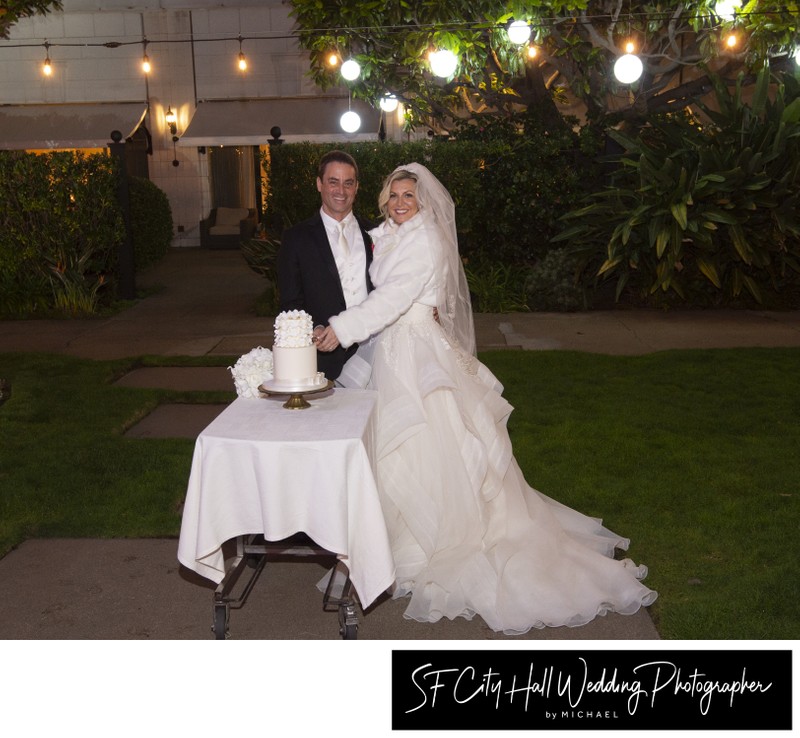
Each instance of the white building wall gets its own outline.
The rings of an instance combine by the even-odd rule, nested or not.
[[[192,14],[189,10],[163,11],[147,11],[142,14],[144,37],[148,39],[147,53],[153,68],[147,79],[149,110],[147,124],[153,138],[153,154],[149,164],[151,180],[167,194],[170,201],[175,229],[175,245],[199,246],[199,221],[208,215],[210,204],[206,158],[195,149],[175,146],[165,119],[167,109],[171,108],[177,114],[177,135],[180,136],[188,125],[195,108],[193,71],[192,44],[184,42],[170,42],[170,39],[192,39]],[[141,60],[141,49],[138,49],[137,67]]]
[[[320,93],[307,76],[308,58],[292,37],[293,21],[289,16],[289,6],[280,0],[234,0],[224,3],[201,0],[63,0],[63,11],[26,19],[12,27],[9,40],[0,40],[0,104],[48,104],[144,101],[150,105],[145,122],[153,138],[153,154],[149,162],[150,178],[169,196],[176,228],[175,245],[199,245],[199,222],[210,210],[207,156],[195,148],[175,146],[163,116],[169,106],[177,115],[177,133],[179,137],[189,125],[198,101],[286,96],[314,96]],[[46,41],[52,44],[49,51],[54,74],[48,78],[41,73]],[[246,74],[237,70],[239,43],[235,39],[241,34],[248,67]],[[389,116],[388,138],[399,140],[403,133],[394,116]],[[148,76],[142,72],[143,39],[147,39],[147,53],[154,68]],[[121,44],[116,48],[108,48],[106,44]]]

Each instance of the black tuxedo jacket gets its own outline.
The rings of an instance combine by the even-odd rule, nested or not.
[[[346,304],[338,272],[321,215],[318,211],[312,218],[297,224],[283,232],[277,262],[280,311],[304,310],[312,316],[315,325],[328,325],[329,318],[345,310]],[[318,368],[329,379],[337,379],[345,362],[355,353],[357,345],[346,350],[341,347],[330,353],[318,352]],[[372,242],[366,230],[368,225],[358,218],[366,250],[366,269],[365,278],[368,292],[373,289],[368,272],[372,259]]]

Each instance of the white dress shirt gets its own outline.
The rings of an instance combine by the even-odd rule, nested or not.
[[[360,304],[367,297],[366,274],[366,256],[364,240],[358,222],[351,211],[343,220],[345,224],[345,233],[349,246],[349,251],[345,252],[339,244],[339,222],[321,210],[320,212],[337,268],[345,299],[347,308]]]

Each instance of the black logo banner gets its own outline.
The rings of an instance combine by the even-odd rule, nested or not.
[[[392,730],[498,730],[509,729],[588,730],[790,730],[792,726],[792,652],[788,650],[641,650],[493,650],[392,650]]]

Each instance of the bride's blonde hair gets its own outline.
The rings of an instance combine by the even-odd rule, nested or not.
[[[378,202],[379,210],[385,219],[389,219],[388,208],[391,187],[395,182],[403,180],[412,180],[415,184],[415,193],[420,210],[424,207],[424,194],[419,186],[419,181],[416,174],[406,169],[397,169],[387,176],[382,189],[379,195]]]

